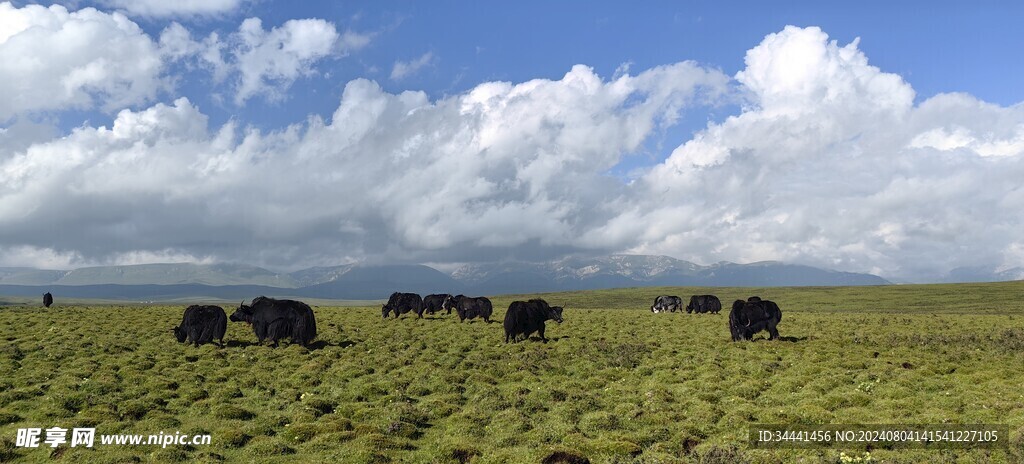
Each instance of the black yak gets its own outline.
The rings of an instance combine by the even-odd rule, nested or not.
[[[185,309],[182,321],[180,325],[172,329],[174,335],[179,343],[189,342],[198,347],[201,343],[212,343],[215,339],[220,341],[219,346],[223,347],[227,324],[227,317],[222,307],[211,305],[191,305]]]
[[[53,304],[53,299],[52,294],[48,292],[43,295],[43,303],[44,307],[48,308],[49,307]]]
[[[677,309],[682,310],[682,301],[680,297],[674,296],[663,295],[657,297],[651,307],[651,311],[654,313],[667,312],[665,311],[675,312]]]
[[[432,315],[444,309],[444,304],[446,299],[452,296],[449,294],[432,294],[423,298],[424,311],[428,314]],[[450,307],[447,313],[450,314]]]
[[[456,296],[450,296],[445,301],[444,306],[450,312],[454,308],[460,319],[460,322],[478,317],[483,318],[485,322],[491,323],[490,318],[493,312],[492,302],[487,297],[467,297],[463,295]]]
[[[751,340],[754,334],[762,330],[768,330],[770,340],[780,338],[777,329],[777,324],[781,321],[782,313],[778,305],[768,300],[762,300],[757,297],[751,297],[748,301],[736,300],[729,315],[729,327],[733,341],[746,340]]]
[[[410,312],[414,312],[421,318],[424,311],[424,306],[423,301],[419,295],[415,293],[406,293],[394,292],[390,297],[388,302],[382,306],[382,317],[387,318],[390,312],[394,311],[394,318],[398,318],[402,314]]]
[[[528,301],[516,301],[511,303],[504,319],[505,339],[506,344],[510,341],[517,342],[519,334],[525,339],[534,332],[538,332],[545,344],[548,340],[545,336],[545,320],[553,320],[560,324],[564,321],[562,317],[563,307],[549,306],[547,302],[541,299],[532,299]]]
[[[252,305],[240,304],[239,308],[229,317],[232,322],[245,322],[250,324],[260,344],[268,339],[272,342],[272,346],[277,347],[280,339],[290,337],[292,342],[308,347],[317,334],[315,315],[309,306],[299,301],[289,300],[279,300],[261,296],[252,300]]]
[[[695,312],[696,313],[711,313],[716,314],[720,312],[721,308],[721,301],[714,295],[692,295],[688,305],[685,308],[687,313]]]

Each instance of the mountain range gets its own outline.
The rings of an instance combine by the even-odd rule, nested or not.
[[[541,263],[509,262],[465,265],[448,274],[424,265],[374,265],[354,264],[310,268],[288,273],[276,272],[251,265],[176,263],[89,267],[72,270],[46,270],[30,268],[0,268],[0,295],[35,296],[47,291],[70,297],[139,300],[160,300],[197,297],[225,299],[249,298],[258,294],[335,299],[383,299],[395,290],[422,293],[460,293],[485,295],[649,286],[817,286],[884,285],[890,282],[875,275],[835,271],[770,261],[747,264],[723,262],[705,266],[664,256],[634,255],[610,255],[590,258],[573,257]]]

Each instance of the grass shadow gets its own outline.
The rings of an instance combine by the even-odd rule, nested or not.
[[[808,337],[800,337],[784,336],[780,336],[778,339],[779,341],[786,342],[794,343],[802,341],[807,340]]]
[[[256,341],[240,340],[227,340],[224,344],[224,348],[234,348],[239,347],[243,348],[251,346],[256,346],[260,344]]]
[[[334,344],[325,340],[317,340],[310,344],[307,349],[311,351],[315,351],[323,349],[327,347],[334,346],[342,348],[345,348],[356,345],[356,342],[349,340],[342,341],[336,344]]]

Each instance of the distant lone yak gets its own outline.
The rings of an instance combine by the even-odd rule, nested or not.
[[[53,304],[53,299],[52,294],[48,292],[43,295],[43,303],[44,307],[48,308],[49,307]]]

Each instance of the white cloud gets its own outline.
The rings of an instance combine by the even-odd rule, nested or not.
[[[870,64],[855,43],[840,46],[817,28],[788,28],[767,38],[747,53],[747,67],[733,79],[688,61],[604,80],[586,66],[575,66],[562,79],[483,83],[465,93],[433,101],[421,92],[386,93],[374,81],[349,81],[334,115],[268,133],[231,124],[210,129],[204,115],[188,99],[120,113],[111,127],[81,127],[65,137],[41,142],[36,134],[0,152],[0,248],[87,262],[104,262],[134,256],[186,256],[285,267],[334,263],[355,258],[387,261],[464,262],[498,258],[547,259],[572,251],[661,253],[699,262],[777,260],[912,279],[932,279],[954,268],[973,266],[1023,267],[1024,193],[1024,105],[1002,107],[962,94],[941,94],[915,104],[911,84]],[[738,97],[746,101],[740,114],[709,126],[675,148],[667,159],[627,183],[604,174],[694,105]],[[170,27],[161,38],[163,54],[186,56],[192,39]],[[256,23],[248,24],[256,43],[283,43]]]
[[[0,125],[19,115],[61,111],[69,109],[100,109],[110,112],[152,101],[162,93],[172,91],[175,76],[166,75],[170,64],[183,61],[189,68],[199,67],[210,71],[215,85],[228,83],[238,106],[257,96],[272,101],[284,100],[295,80],[317,74],[316,64],[329,57],[343,57],[368,45],[374,34],[347,31],[340,35],[332,23],[319,19],[289,20],[280,26],[265,30],[260,19],[251,17],[242,22],[237,31],[223,37],[216,31],[199,40],[194,39],[187,28],[176,22],[167,25],[156,42],[122,13],[104,13],[89,7],[71,12],[59,4],[46,8],[35,4],[16,9],[10,2],[0,3],[0,81],[5,83],[7,91],[0,93]]]
[[[411,75],[415,74],[435,60],[432,52],[427,52],[418,58],[407,62],[397,61],[394,64],[390,75],[390,79],[395,80],[400,80]]]
[[[240,46],[233,51],[235,65],[241,75],[235,99],[236,104],[242,104],[254,95],[262,94],[271,100],[280,99],[295,80],[314,73],[313,63],[335,52],[339,36],[333,24],[320,19],[291,20],[266,32],[258,18],[249,18],[242,23],[236,36],[240,41]]]
[[[859,38],[841,48],[817,27],[801,28],[787,26],[782,32],[767,35],[761,44],[747,52],[745,59],[747,68],[737,74],[735,78],[754,94],[762,116],[792,116],[819,111],[823,107],[841,108],[846,111],[891,113],[908,109],[914,98],[914,92],[899,76],[880,72],[879,68],[867,65],[867,58],[858,48]]]
[[[267,31],[259,18],[248,18],[242,22],[237,32],[228,35],[224,40],[214,31],[201,42],[194,40],[188,30],[177,23],[170,24],[161,34],[160,42],[168,57],[175,60],[197,58],[200,64],[212,71],[215,82],[220,83],[232,75],[236,105],[242,105],[251,98],[259,96],[269,101],[285,100],[288,90],[296,80],[316,74],[316,64],[327,57],[341,57],[366,46],[371,41],[371,35],[347,31],[340,35],[333,24],[321,19],[290,20]]]
[[[747,53],[747,68],[736,75],[750,101],[741,114],[711,126],[677,148],[664,163],[652,169],[637,186],[633,203],[619,218],[583,237],[596,245],[647,253],[663,253],[704,262],[723,260],[745,262],[768,259],[798,262],[854,271],[878,271],[889,277],[933,278],[959,266],[990,265],[1020,266],[1022,262],[1004,262],[1004,252],[1012,247],[1024,226],[1024,217],[1013,212],[1024,208],[1024,197],[1017,186],[1024,171],[1024,106],[999,107],[963,94],[938,95],[914,106],[912,88],[899,77],[869,65],[856,42],[840,47],[817,28],[786,27]]]
[[[483,84],[465,94],[431,102],[423,92],[386,93],[373,81],[350,81],[330,122],[314,120],[270,134],[228,125],[211,132],[202,113],[186,99],[140,111],[122,111],[111,127],[81,127],[65,138],[35,144],[0,161],[0,217],[0,244],[76,251],[83,262],[104,262],[126,253],[159,252],[288,267],[297,264],[329,264],[341,256],[403,260],[514,248],[529,249],[571,246],[580,231],[596,227],[615,211],[603,206],[624,189],[618,180],[602,175],[626,152],[634,151],[668,117],[704,92],[721,92],[728,77],[684,62],[605,82],[585,66],[576,66],[559,81],[537,80],[516,84],[498,82]]]
[[[181,263],[212,264],[216,262],[209,257],[201,257],[171,250],[139,251],[115,252],[97,259],[86,259],[79,253],[75,251],[59,251],[52,248],[31,246],[16,246],[7,248],[0,248],[0,262],[5,267],[32,267],[42,269],[65,270],[91,266],[126,265],[161,263]]]
[[[101,0],[105,5],[122,10],[130,15],[155,18],[174,17],[213,16],[239,10],[248,0],[175,0],[171,1],[165,0]]]
[[[368,33],[361,33],[349,30],[347,30],[341,35],[340,42],[341,47],[344,52],[348,53],[359,50],[367,46],[373,38],[374,34]]]
[[[0,3],[0,80],[6,89],[0,95],[0,124],[18,114],[69,109],[89,109],[98,106],[107,111],[115,110],[154,99],[161,90],[169,87],[161,75],[163,64],[157,45],[134,23],[119,13],[108,14],[89,8],[71,12],[58,4],[47,8],[35,4],[16,9],[10,2]]]
[[[224,60],[223,53],[227,45],[221,41],[218,32],[212,32],[200,42],[193,40],[190,31],[180,24],[175,22],[165,28],[161,33],[159,40],[161,51],[168,60],[177,61],[187,60],[195,57],[201,66],[209,70],[215,83],[222,83],[232,71],[231,65]]]
[[[0,261],[3,267],[25,267],[45,269],[68,269],[82,266],[81,256],[74,252],[62,252],[49,248],[44,248],[32,246],[12,246],[8,247],[0,247]]]

